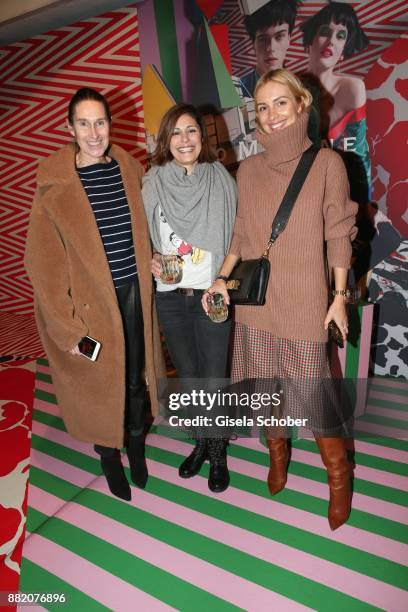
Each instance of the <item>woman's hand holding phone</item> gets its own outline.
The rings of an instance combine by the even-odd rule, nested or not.
[[[343,340],[344,343],[347,339],[348,329],[348,318],[347,316],[345,300],[343,296],[336,296],[333,301],[328,310],[324,323],[324,327],[327,331],[329,328],[329,324],[332,320],[336,324]]]
[[[87,358],[92,361],[96,361],[102,344],[89,336],[84,336],[78,344],[78,345],[69,351],[73,355],[79,355]]]

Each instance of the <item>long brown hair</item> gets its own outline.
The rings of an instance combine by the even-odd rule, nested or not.
[[[176,123],[182,115],[186,114],[192,117],[196,122],[200,128],[202,139],[202,148],[198,158],[198,163],[206,162],[211,163],[216,161],[217,157],[215,152],[211,146],[208,138],[203,118],[200,112],[193,105],[184,103],[178,103],[172,107],[166,112],[161,121],[157,137],[156,147],[151,160],[152,164],[161,166],[172,160],[173,156],[170,150],[170,143]]]

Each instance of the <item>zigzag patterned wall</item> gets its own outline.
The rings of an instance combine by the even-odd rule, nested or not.
[[[93,18],[1,48],[0,107],[1,126],[0,147],[0,310],[18,313],[32,313],[32,290],[23,265],[24,246],[30,208],[35,188],[35,177],[38,161],[71,140],[65,128],[66,109],[69,98],[80,86],[91,86],[106,94],[111,106],[114,122],[113,139],[141,161],[145,160],[145,138],[144,134],[137,10],[129,7]]]
[[[370,40],[370,46],[362,52],[342,63],[342,71],[348,74],[364,77],[385,48],[389,46],[391,42],[403,34],[407,27],[406,15],[408,10],[406,0],[360,0],[355,2],[350,2],[358,15],[360,23]],[[252,44],[246,32],[237,0],[225,0],[217,14],[217,20],[228,25],[233,74],[240,77],[249,71],[248,67],[255,65],[255,56]],[[317,12],[327,4],[326,0],[306,0],[300,6],[290,46],[286,58],[285,67],[299,74],[307,68],[307,59],[302,42],[302,35],[299,29],[300,23]]]

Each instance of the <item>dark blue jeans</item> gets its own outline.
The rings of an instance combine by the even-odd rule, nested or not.
[[[179,378],[223,378],[227,377],[228,351],[231,326],[231,318],[222,323],[213,323],[205,313],[201,304],[202,291],[193,296],[180,295],[177,291],[156,292],[156,301],[159,323],[162,330],[169,353]]]
[[[193,379],[180,384],[183,392],[191,392],[192,388],[215,392],[218,385],[217,379],[223,379],[227,378],[229,341],[231,328],[231,318],[222,323],[213,323],[205,313],[201,304],[202,291],[196,291],[194,296],[186,296],[174,291],[156,293],[156,301],[159,323],[163,333],[168,350],[179,379]],[[188,430],[188,436],[195,438],[219,437],[228,438],[231,432],[229,428],[213,428],[200,427]],[[199,415],[213,416],[217,409],[216,405],[210,415],[200,406],[189,406],[187,416],[192,417]]]

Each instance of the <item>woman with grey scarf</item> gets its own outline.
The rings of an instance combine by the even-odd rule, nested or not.
[[[157,138],[157,145],[152,158],[152,167],[144,178],[142,194],[155,254],[152,261],[152,271],[157,283],[156,300],[159,321],[169,353],[180,379],[205,379],[204,386],[212,383],[208,381],[226,377],[231,319],[221,323],[213,323],[204,312],[201,305],[202,295],[216,277],[230,244],[236,213],[236,183],[216,157],[210,146],[203,119],[194,106],[180,103],[168,110],[162,119]],[[195,447],[179,468],[180,477],[189,478],[197,474],[207,458],[210,463],[208,486],[212,492],[222,492],[229,486],[229,474],[227,464],[228,437],[219,438],[210,428],[205,435],[200,429],[195,432]],[[160,280],[162,255],[176,255],[183,259],[183,274],[178,284],[165,284]]]

